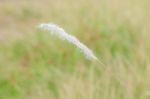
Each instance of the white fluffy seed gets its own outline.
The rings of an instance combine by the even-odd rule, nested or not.
[[[74,45],[82,51],[80,52],[84,52],[83,53],[86,57],[87,59],[91,60],[95,60],[99,61],[97,57],[95,56],[91,50],[82,43],[75,37],[65,32],[63,28],[61,28],[58,26],[54,24],[50,23],[51,24],[40,24],[39,28],[50,31],[51,34],[56,36],[60,38],[61,39],[65,40]]]

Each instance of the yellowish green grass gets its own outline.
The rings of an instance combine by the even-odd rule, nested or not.
[[[150,99],[150,44],[149,46],[150,38],[150,1],[146,0],[143,1],[139,0],[40,0],[11,0],[13,1],[2,0],[0,3],[0,99]],[[81,52],[70,44],[64,41],[59,40],[51,36],[47,33],[43,33],[36,28],[42,22],[53,22],[63,27],[67,32],[71,33],[77,37],[93,50],[100,59],[106,66],[103,66],[85,59]]]

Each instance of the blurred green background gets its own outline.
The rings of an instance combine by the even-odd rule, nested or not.
[[[150,40],[150,0],[70,0],[0,0],[0,99],[150,99],[150,48],[149,44]],[[96,55],[104,64],[104,66],[87,60],[77,48],[70,44],[57,38],[53,37],[47,32],[40,31],[37,26],[43,22],[47,23],[51,22],[57,24],[65,29],[69,33],[76,36],[78,38],[90,48],[91,48]]]

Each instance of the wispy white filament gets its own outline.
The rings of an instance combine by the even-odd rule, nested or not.
[[[83,52],[87,59],[93,60],[97,60],[98,62],[98,58],[94,55],[92,51],[82,43],[75,37],[65,32],[63,28],[61,28],[58,26],[54,24],[50,23],[51,24],[40,24],[39,28],[40,27],[42,29],[50,31],[51,34],[56,36],[60,38],[61,39],[65,40],[72,44],[73,44],[82,51],[80,52]]]

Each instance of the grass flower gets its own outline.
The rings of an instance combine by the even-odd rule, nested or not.
[[[85,55],[87,59],[92,60],[100,61],[98,59],[89,48],[78,40],[75,36],[71,35],[64,31],[64,29],[59,27],[60,26],[58,26],[54,24],[50,23],[51,24],[40,24],[39,28],[50,31],[51,34],[55,36],[61,38],[59,39],[65,40],[74,45],[78,48],[79,48],[81,52]]]

